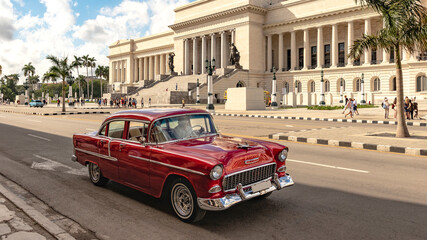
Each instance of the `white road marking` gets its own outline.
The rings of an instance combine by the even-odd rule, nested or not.
[[[29,136],[40,139],[47,141],[52,141],[50,139],[46,138],[31,134],[28,134],[28,136]]]
[[[41,123],[41,121],[31,119],[27,119],[27,121],[29,121]]]
[[[64,168],[68,170],[65,173],[82,176],[87,176],[88,174],[86,170],[86,168],[79,169],[75,169],[66,165],[38,155],[34,154],[33,156],[40,159],[44,160],[46,161],[41,163],[33,162],[31,168],[34,169],[41,170],[56,171],[56,168]]]
[[[299,163],[304,164],[312,165],[322,167],[337,169],[342,170],[355,172],[364,173],[369,173],[369,171],[354,169],[341,167],[330,165],[315,163],[311,162],[299,161],[300,160],[287,159],[286,161]]]
[[[285,125],[285,127],[293,128],[292,127],[294,126],[292,125]]]

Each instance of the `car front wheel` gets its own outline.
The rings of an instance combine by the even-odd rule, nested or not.
[[[102,174],[101,170],[98,165],[93,163],[89,163],[88,166],[89,175],[90,179],[94,185],[99,186],[103,186],[107,184],[109,180],[109,179],[104,177]]]
[[[202,219],[205,215],[206,211],[199,208],[197,201],[197,195],[189,182],[181,178],[177,178],[179,179],[175,179],[171,185],[170,192],[170,198],[172,207],[174,211],[178,218],[184,222],[189,223],[196,222]]]

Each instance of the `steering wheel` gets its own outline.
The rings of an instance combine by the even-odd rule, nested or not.
[[[198,135],[202,135],[200,134],[202,133],[206,130],[200,125],[196,125],[192,126],[193,133],[194,132],[198,133]],[[196,130],[198,129],[194,129],[198,127],[200,129]]]

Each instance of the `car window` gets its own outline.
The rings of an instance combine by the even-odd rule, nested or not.
[[[135,121],[130,121],[129,124],[129,129],[127,137],[128,140],[135,141],[140,141],[142,137],[146,139],[147,137],[147,130],[148,124],[146,123]]]
[[[123,136],[124,129],[125,123],[125,121],[114,121],[109,123],[108,134],[109,137],[114,138],[122,138]]]
[[[100,136],[105,136],[107,125],[105,125],[99,133]]]

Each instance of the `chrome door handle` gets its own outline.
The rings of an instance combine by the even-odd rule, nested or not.
[[[123,143],[122,142],[119,146],[121,147],[125,147],[127,145]]]

